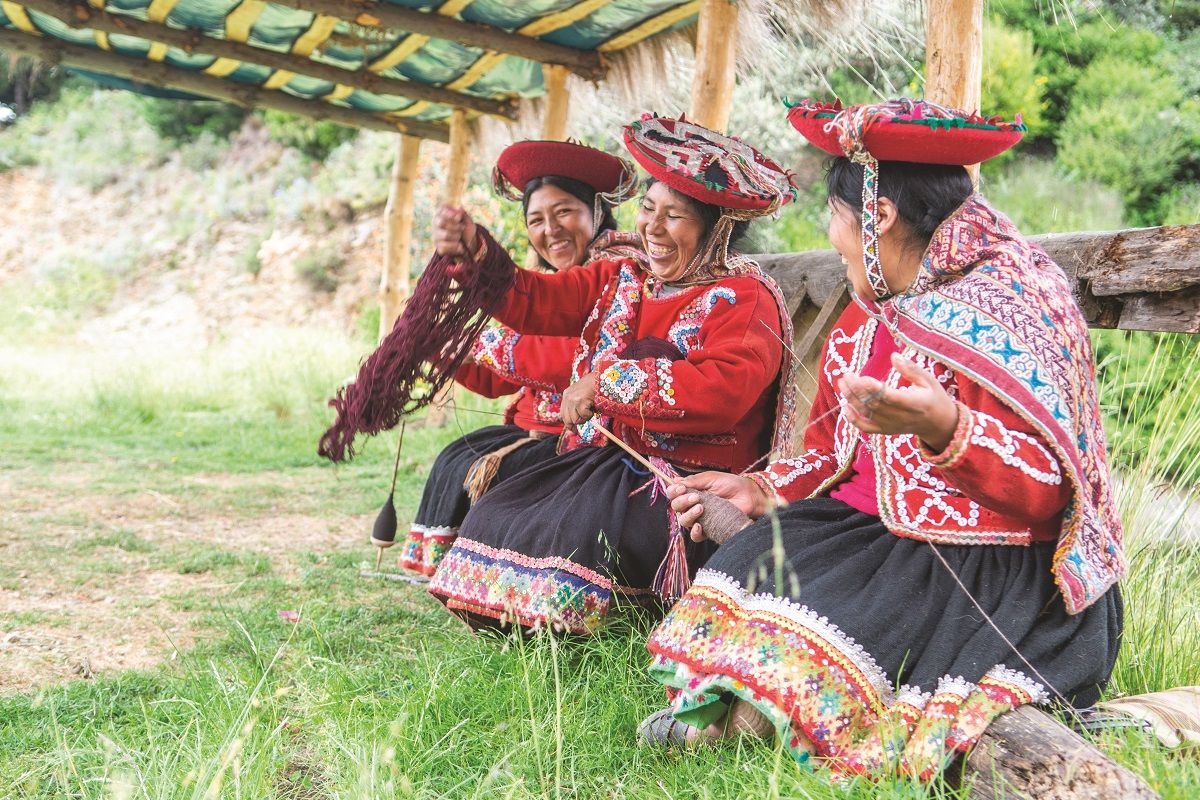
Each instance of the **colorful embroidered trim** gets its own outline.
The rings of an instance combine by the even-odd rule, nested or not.
[[[573,633],[588,634],[600,629],[612,600],[613,582],[592,570],[564,558],[531,558],[515,551],[490,547],[470,539],[459,539],[446,555],[430,582],[429,591],[444,600],[450,608],[460,607],[505,621],[514,622],[527,627],[552,626]]]
[[[955,428],[950,441],[944,450],[936,453],[929,448],[923,441],[919,440],[919,447],[921,454],[927,462],[936,467],[944,469],[953,467],[967,451],[969,443],[971,430],[974,424],[971,410],[961,402],[955,402],[958,413]]]
[[[929,780],[959,752],[969,749],[995,717],[1021,705],[1046,700],[1045,688],[1021,673],[996,664],[975,684],[960,677],[944,676],[931,691],[906,686],[894,693],[891,682],[866,651],[831,622],[801,605],[773,595],[750,595],[728,576],[701,569],[689,594],[670,611],[647,645],[655,660],[650,672],[672,690],[676,717],[690,724],[706,724],[725,711],[719,698],[729,691],[751,703],[774,723],[782,741],[800,764],[808,763],[808,742],[835,773],[871,775],[902,774]]]
[[[428,576],[432,576],[457,537],[458,528],[450,526],[427,526],[413,523],[402,547],[399,563],[402,568]]]

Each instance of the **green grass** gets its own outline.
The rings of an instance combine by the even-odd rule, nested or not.
[[[419,587],[359,578],[374,556],[364,541],[371,517],[385,494],[396,435],[369,442],[355,462],[333,469],[315,457],[315,439],[329,419],[324,395],[354,368],[358,347],[297,335],[252,352],[228,346],[186,361],[151,357],[117,366],[49,351],[0,351],[0,437],[15,458],[0,462],[0,483],[16,489],[0,515],[0,536],[21,543],[0,566],[0,589],[19,589],[47,563],[62,587],[105,586],[146,569],[204,582],[163,597],[159,613],[190,615],[198,643],[153,667],[0,694],[0,797],[63,798],[609,798],[914,798],[959,796],[940,784],[925,788],[902,782],[833,788],[771,745],[735,744],[688,753],[637,748],[633,734],[639,720],[664,702],[662,692],[646,675],[645,619],[621,619],[600,638],[587,641],[474,637]],[[1200,544],[1163,510],[1164,457],[1178,451],[1154,443],[1197,436],[1197,410],[1184,382],[1160,393],[1183,400],[1149,405],[1126,396],[1152,381],[1165,362],[1129,349],[1104,366],[1104,397],[1112,425],[1140,427],[1149,413],[1158,420],[1142,438],[1114,437],[1114,460],[1125,465],[1120,500],[1128,527],[1132,576],[1125,584],[1129,624],[1112,691],[1134,693],[1200,682]],[[354,522],[362,536],[320,549],[290,544],[285,531],[267,552],[238,541],[198,540],[189,533],[216,517],[249,528],[292,514]],[[1191,798],[1200,784],[1200,766],[1193,757],[1168,754],[1135,734],[1113,734],[1102,745],[1169,798]],[[403,513],[415,508],[427,466],[446,441],[494,418],[472,413],[494,405],[463,401],[468,407],[445,429],[409,426],[396,503]],[[35,625],[59,630],[72,622],[61,614],[24,612],[0,623],[0,632]],[[279,616],[284,609],[302,615],[295,625]]]

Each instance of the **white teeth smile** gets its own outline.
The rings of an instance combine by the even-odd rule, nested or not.
[[[662,257],[674,252],[675,248],[666,246],[657,245],[653,243],[647,243],[647,251],[650,256],[655,257]]]
[[[562,240],[554,242],[550,244],[548,249],[553,251],[556,250],[561,250],[567,248],[571,244],[569,240]]]

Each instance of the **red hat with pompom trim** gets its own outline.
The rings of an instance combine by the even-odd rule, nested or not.
[[[772,213],[795,196],[795,191],[788,172],[754,148],[735,137],[725,135],[688,121],[682,116],[677,119],[647,114],[623,128],[624,142],[631,155],[651,176],[677,191],[700,202],[736,212],[738,216],[748,218]]]
[[[627,160],[575,142],[546,140],[528,140],[511,144],[502,151],[493,170],[493,186],[498,194],[509,199],[520,200],[528,183],[536,178],[551,176],[563,177],[578,181],[590,187],[598,194],[603,195],[615,206],[636,194],[636,169]]]
[[[840,102],[828,103],[805,99],[792,106],[788,113],[789,122],[810,142],[831,155],[852,157],[863,149],[878,161],[897,161],[944,165],[969,165],[983,162],[1009,149],[1021,139],[1026,129],[1018,114],[1012,123],[997,117],[986,118],[924,101],[902,98],[881,103],[859,105],[843,108]]]

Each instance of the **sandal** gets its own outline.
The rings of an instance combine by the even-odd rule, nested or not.
[[[675,719],[672,708],[664,708],[655,712],[642,721],[638,729],[638,738],[639,744],[647,744],[661,747],[686,746],[693,742],[688,737],[691,732],[697,730],[692,726]]]

